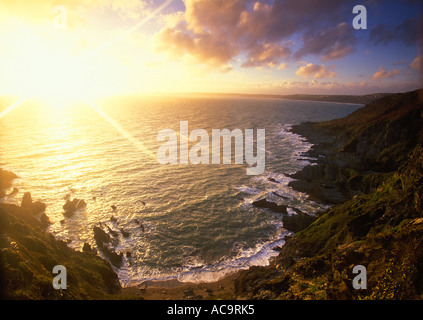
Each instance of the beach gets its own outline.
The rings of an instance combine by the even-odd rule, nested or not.
[[[241,271],[239,271],[226,276],[215,282],[193,283],[182,283],[177,280],[159,281],[144,286],[136,287],[138,286],[123,288],[121,294],[124,297],[136,297],[145,300],[231,300],[236,298],[234,293],[235,287],[235,281]]]

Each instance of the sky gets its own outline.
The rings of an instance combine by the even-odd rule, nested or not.
[[[423,61],[422,5],[420,0],[391,1],[383,0],[340,1],[336,0],[269,0],[265,1],[233,0],[43,0],[36,1],[16,0],[0,0],[0,95],[10,95],[64,99],[78,96],[92,98],[124,94],[214,92],[232,93],[273,94],[367,94],[378,92],[402,92],[422,88]],[[352,21],[359,15],[352,12],[357,4],[366,8],[366,29],[355,29]]]

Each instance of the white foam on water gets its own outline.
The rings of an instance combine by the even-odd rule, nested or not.
[[[211,265],[205,266],[201,268],[185,271],[178,275],[178,281],[183,282],[201,283],[204,282],[215,282],[232,273],[254,266],[265,266],[269,265],[271,258],[272,258],[278,255],[278,251],[274,250],[274,248],[283,246],[285,242],[283,239],[288,232],[284,232],[278,236],[280,237],[267,242],[259,243],[253,248],[244,248],[240,247],[237,251],[235,257],[221,259],[221,261]]]
[[[267,266],[272,258],[278,256],[278,251],[273,248],[284,246],[285,241],[284,237],[291,232],[284,229],[281,221],[275,221],[278,231],[272,238],[258,243],[253,247],[246,247],[244,243],[236,242],[233,246],[233,255],[223,257],[217,262],[210,264],[206,264],[199,256],[194,254],[196,250],[193,246],[185,246],[183,256],[181,259],[183,266],[171,268],[164,270],[155,270],[145,267],[139,267],[135,270],[127,267],[125,258],[121,269],[114,268],[118,274],[122,286],[136,286],[144,283],[151,282],[175,280],[185,283],[209,283],[218,281],[228,275],[253,266]]]

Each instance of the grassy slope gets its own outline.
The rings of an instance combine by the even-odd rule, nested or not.
[[[120,292],[120,287],[117,276],[108,263],[94,254],[75,251],[67,246],[65,242],[56,240],[53,236],[45,232],[39,220],[35,219],[28,210],[11,204],[0,204],[0,294],[2,299],[110,299]],[[67,290],[55,290],[52,285],[53,275],[52,270],[55,265],[65,265],[67,273]]]

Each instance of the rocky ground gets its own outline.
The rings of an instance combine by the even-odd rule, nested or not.
[[[30,193],[25,193],[20,206],[12,204],[0,203],[0,299],[111,299],[122,291],[116,274],[108,262],[102,259],[94,253],[79,252],[72,249],[63,241],[56,240],[52,235],[44,230],[49,223],[49,219],[43,212],[46,207],[41,201],[33,201]],[[54,277],[53,268],[57,265],[66,265],[67,279],[67,289],[54,289],[52,283]],[[8,171],[0,169],[0,185],[4,188],[10,188],[16,175]]]
[[[68,247],[65,242],[57,240],[50,234],[45,231],[45,227],[41,221],[35,217],[29,209],[10,204],[0,203],[0,299],[110,299],[121,290],[118,278],[108,262],[93,254],[76,251]],[[54,276],[52,268],[57,265],[66,265],[67,279],[67,290],[57,290],[53,288],[52,283]]]

